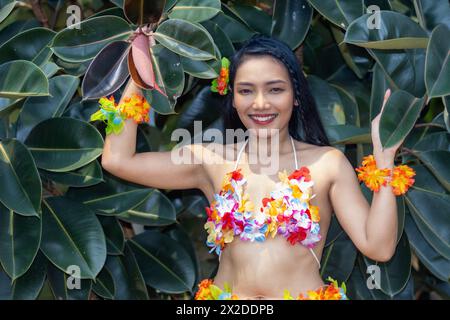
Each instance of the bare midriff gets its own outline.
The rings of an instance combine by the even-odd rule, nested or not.
[[[283,299],[284,290],[288,290],[295,299],[301,293],[305,294],[309,290],[315,290],[325,284],[320,275],[318,265],[308,248],[300,245],[292,245],[283,237],[278,235],[273,238],[269,237],[263,243],[243,241],[237,237],[225,247],[221,255],[219,268],[213,283],[223,289],[225,281],[231,286],[233,294],[237,295],[239,299],[270,300]],[[315,251],[320,258],[318,247]]]

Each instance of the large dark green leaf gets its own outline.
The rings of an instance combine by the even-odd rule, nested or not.
[[[114,282],[115,292],[114,298],[118,300],[147,300],[149,299],[145,283],[135,257],[128,244],[125,244],[124,252],[124,256],[108,256],[105,267],[112,276]]]
[[[31,266],[26,273],[17,279],[13,282],[12,293],[12,300],[34,300],[38,297],[39,293],[43,287],[46,276],[46,260],[44,255],[39,251]]]
[[[323,279],[327,279],[330,275],[334,279],[339,281],[339,283],[347,280],[353,269],[357,255],[357,251],[353,243],[345,233],[341,233],[339,237],[328,246],[324,250],[321,261],[321,270],[320,272]]]
[[[93,211],[84,205],[64,197],[52,197],[43,200],[42,227],[43,232],[41,244],[41,249],[50,261],[60,269],[66,271],[69,266],[74,265],[80,267],[80,278],[94,279],[102,268],[106,258],[106,245],[105,236],[101,226]]]
[[[103,147],[103,138],[95,127],[90,124],[83,121],[69,118],[51,118],[41,122],[33,128],[25,142],[32,154],[39,168],[57,172],[65,172],[80,168],[97,158],[102,153]]]
[[[155,189],[145,201],[139,205],[119,215],[118,218],[127,221],[139,224],[151,226],[163,226],[172,224],[176,222],[176,215],[174,207],[170,200],[162,193],[159,190]]]
[[[356,126],[350,125],[334,125],[332,126],[326,126],[325,129],[328,137],[333,144],[346,144],[367,143],[371,143],[371,136],[369,130],[366,128],[361,128]]]
[[[159,26],[154,34],[155,39],[162,45],[176,53],[190,58],[194,60],[207,60],[215,58],[213,40],[207,31],[199,24],[179,19],[170,19],[165,21]]]
[[[422,151],[443,150],[450,151],[450,133],[440,131],[442,132],[428,133],[421,137],[419,141],[415,143],[412,147],[415,151]]]
[[[337,0],[333,1],[313,0],[308,0],[311,5],[322,15],[327,19],[336,25],[344,29],[346,29],[352,21],[360,17],[364,12],[363,0]]]
[[[450,76],[449,78],[450,70],[450,43],[448,40],[450,37],[450,27],[443,25],[439,25],[432,32],[430,41],[428,45],[426,57],[425,80],[425,84],[427,89],[427,93],[430,98],[435,97],[445,96],[450,94]]]
[[[43,65],[41,67],[42,70],[48,79],[52,78],[56,73],[62,69],[63,68],[61,68],[53,62],[49,61],[48,61]]]
[[[274,37],[285,42],[293,49],[299,46],[303,41],[309,29],[313,13],[312,9],[306,0],[276,0],[274,6],[274,11],[272,19],[271,34]]]
[[[7,273],[3,271],[1,264],[0,265],[0,300],[11,300],[12,298],[12,291],[11,280],[7,274]]]
[[[103,177],[102,170],[101,166],[97,160],[95,160],[90,163],[76,170],[62,173],[58,172],[53,172],[41,169],[40,168],[40,173],[44,175],[45,177],[63,185],[75,187],[86,187],[94,185],[103,182]]]
[[[336,90],[327,82],[313,75],[309,75],[307,79],[313,96],[314,96],[315,101],[318,108],[320,117],[322,121],[326,126],[333,125],[340,125],[345,124],[345,117],[344,108],[341,100],[339,95]]]
[[[107,253],[110,255],[114,255],[123,254],[124,244],[124,236],[123,231],[118,220],[114,217],[104,216],[99,215],[98,218],[101,224],[106,237]]]
[[[2,22],[11,12],[14,8],[17,3],[17,1],[5,0],[1,2],[0,15],[0,22]]]
[[[372,28],[368,28],[367,23],[373,13],[363,15],[351,23],[346,33],[344,41],[361,47],[377,49],[396,49],[419,48],[426,48],[428,41],[428,37],[425,31],[408,17],[402,14],[390,11],[380,11],[375,18],[379,19],[380,25]]]
[[[17,60],[4,63],[5,64],[0,65],[0,74],[2,75],[0,78],[0,97],[14,99],[31,96],[49,96],[49,84],[45,75],[40,68],[31,62],[23,60]]]
[[[193,263],[190,256],[183,247],[169,237],[157,231],[147,231],[132,238],[129,243],[135,255],[145,280],[148,285],[156,289],[169,293],[182,293],[187,291],[191,292],[194,285],[195,275],[195,271]]]
[[[123,5],[125,14],[129,21],[136,25],[140,25],[158,22],[165,6],[165,0],[155,0],[151,1],[141,0],[125,0]]]
[[[420,260],[432,274],[443,281],[448,282],[450,275],[450,260],[445,258],[438,253],[434,249],[424,238],[421,234],[416,225],[410,216],[406,214],[405,229],[409,238],[411,247],[415,250],[414,251]]]
[[[211,21],[219,25],[219,26],[229,38],[233,42],[243,42],[250,38],[254,33],[254,32],[249,29],[246,25],[242,23],[223,13],[220,13],[210,20]]]
[[[26,99],[21,110],[17,124],[17,131],[16,136],[18,140],[25,141],[30,131],[40,122],[47,119],[61,116],[77,89],[79,84],[79,78],[68,75],[60,75],[49,80],[49,90],[50,96],[42,97],[31,97]]]
[[[0,64],[14,60],[27,60],[32,62],[39,66],[43,65],[49,59],[52,54],[49,45],[56,33],[48,28],[34,28],[20,33],[3,44],[0,48]]]
[[[416,97],[421,97],[425,94],[426,90],[424,79],[425,65],[425,49],[419,49],[386,50],[368,49],[371,54],[380,66],[384,73],[391,88],[404,90],[412,94]]]
[[[424,0],[413,0],[414,7],[419,23],[422,27],[430,32],[439,24],[444,24],[450,27],[450,22],[449,18],[450,14],[450,8],[449,4],[447,0],[436,0],[432,1]]]
[[[370,101],[370,120],[376,117],[381,110],[386,90],[390,88],[392,92],[393,87],[391,83],[387,79],[382,69],[380,64],[376,63],[373,68],[372,87]]]
[[[75,287],[72,289],[69,288],[68,284],[74,285],[77,280],[74,275],[70,279],[71,275],[63,272],[57,268],[49,262],[47,264],[47,275],[52,291],[54,295],[57,300],[88,300],[90,291],[91,290],[92,282],[90,279],[80,279],[79,288]]]
[[[397,246],[395,254],[388,262],[377,264],[380,268],[380,283],[376,283],[380,286],[382,292],[392,297],[402,291],[407,284],[410,277],[411,269],[411,251],[406,233],[403,234]],[[364,261],[367,266],[374,265],[377,263],[364,256]]]
[[[13,281],[24,274],[30,267],[36,255],[39,248],[41,237],[41,220],[37,217],[27,217],[16,214],[11,210],[7,208],[0,203],[0,261],[4,269],[12,279]]]
[[[406,202],[417,225],[428,242],[442,255],[446,257],[450,257],[450,218],[447,213],[450,212],[450,195],[436,193],[431,190],[423,189],[424,188],[414,187],[406,193]]]
[[[110,272],[105,268],[103,268],[97,277],[95,283],[93,283],[92,288],[95,293],[103,298],[108,299],[114,299],[115,294],[115,290],[114,281]]]
[[[258,7],[245,4],[235,3],[230,3],[228,9],[243,22],[253,30],[260,33],[271,36],[272,19],[271,16],[264,11]],[[280,17],[280,12],[278,12],[278,17]],[[278,21],[279,24],[282,21]]]
[[[175,107],[176,100],[170,98],[165,96],[162,94],[157,90],[152,90],[142,89],[142,91],[143,95],[150,104],[152,109],[156,111],[157,113],[167,115],[176,113],[174,109]]]
[[[130,45],[127,41],[115,41],[104,47],[96,56],[89,66],[83,79],[82,88],[82,95],[84,99],[98,99],[104,96],[108,96],[113,93],[123,85],[129,75],[127,59]]]
[[[450,192],[450,168],[448,164],[450,157],[450,152],[445,150],[430,150],[432,151],[418,152],[414,153],[428,168],[436,177],[443,186]]]
[[[404,91],[395,91],[390,97],[386,104],[380,119],[380,139],[384,148],[388,148],[393,146],[406,137],[413,127],[419,116],[425,102],[425,98],[420,99],[415,97]]]
[[[153,68],[157,83],[158,83],[160,88],[166,93],[170,100],[175,100],[182,94],[184,86],[184,75],[179,56],[161,45],[157,44],[151,47],[151,52]],[[157,109],[157,103],[153,102],[154,105]]]
[[[102,16],[85,20],[75,27],[63,29],[55,36],[51,45],[53,52],[62,59],[69,62],[83,62],[91,59],[95,57],[101,49],[109,43],[114,41],[127,39],[131,35],[132,31],[128,23],[124,20],[118,17],[112,16]]]
[[[169,13],[169,18],[174,19],[174,18],[187,20],[193,22],[199,22],[211,19],[213,17],[220,12],[221,6],[221,0],[179,0]]]
[[[220,72],[221,65],[220,61],[214,59],[214,60],[205,61],[195,60],[182,56],[180,56],[180,61],[184,72],[185,72],[193,76],[198,78],[209,79],[213,79],[218,77]]]
[[[212,21],[213,20],[209,20],[201,23],[211,35],[221,54],[221,55],[229,58],[235,53],[235,49],[228,34],[226,34],[222,28],[217,23]],[[193,62],[206,63],[211,66],[214,65],[216,71],[220,72],[221,63],[219,59],[210,60],[206,61],[193,60],[189,59]],[[188,59],[182,56],[180,56],[183,66],[185,72],[189,72],[184,66],[183,58]]]
[[[20,141],[13,139],[0,140],[0,184],[3,188],[0,188],[0,201],[11,210],[23,215],[30,216],[37,216],[41,210],[40,205],[42,197],[42,188],[41,181],[35,163],[31,154],[26,147]]]

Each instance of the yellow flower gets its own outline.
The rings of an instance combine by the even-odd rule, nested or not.
[[[393,168],[392,178],[390,184],[393,188],[393,192],[396,196],[406,193],[409,187],[413,185],[415,181],[413,178],[416,174],[413,169],[406,165],[400,165]]]
[[[319,208],[320,207],[316,206],[310,205],[309,210],[310,210],[311,220],[314,222],[318,222],[320,221]]]

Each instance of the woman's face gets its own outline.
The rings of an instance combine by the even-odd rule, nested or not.
[[[260,137],[267,137],[273,135],[273,129],[280,130],[279,134],[284,130],[288,131],[288,124],[291,116],[294,103],[294,92],[288,71],[282,63],[270,56],[258,56],[254,57],[248,57],[238,68],[235,77],[233,89],[234,91],[234,98],[233,105],[236,109],[241,120],[247,129],[253,129],[256,134]],[[298,105],[296,100],[294,105]]]

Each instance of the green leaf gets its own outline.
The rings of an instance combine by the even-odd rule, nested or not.
[[[303,41],[309,29],[313,13],[313,11],[307,0],[277,0],[274,5],[274,11],[272,19],[271,35],[277,39],[281,40],[287,44],[293,49],[297,48]]]
[[[0,65],[0,73],[2,76],[0,79],[0,97],[15,99],[30,96],[45,96],[49,95],[48,81],[45,75],[40,68],[31,62],[23,60],[18,60],[14,61],[10,61]]]
[[[428,41],[428,37],[425,31],[408,17],[402,14],[390,11],[381,11],[378,13],[372,14],[372,13],[363,15],[351,23],[347,30],[344,41],[348,43],[367,48],[378,49],[399,49],[426,48]],[[373,28],[367,28],[372,18],[379,21],[379,26],[373,26]]]
[[[162,193],[159,190],[155,189],[147,199],[139,205],[117,216],[119,219],[130,222],[150,226],[163,226],[172,224],[176,222],[176,214],[175,209],[171,201]]]
[[[335,125],[331,126],[325,126],[326,133],[332,144],[348,144],[367,143],[371,143],[371,136],[369,130],[366,128],[361,128],[356,126],[350,125]]]
[[[114,282],[115,292],[114,298],[118,300],[147,300],[149,299],[146,286],[135,257],[128,244],[125,244],[124,252],[124,256],[108,256],[105,267],[107,271],[111,274]]]
[[[95,283],[93,283],[92,288],[95,293],[101,297],[105,299],[110,299],[110,300],[114,299],[115,294],[115,290],[114,281],[110,272],[105,268],[103,268],[97,277]]]
[[[146,231],[130,239],[129,243],[135,255],[145,280],[148,285],[156,289],[169,293],[182,293],[187,291],[191,292],[194,285],[195,276],[193,263],[188,253],[178,243],[167,236],[156,231]]]
[[[47,62],[52,54],[49,45],[56,33],[53,31],[46,28],[32,28],[34,29],[27,30],[15,36],[3,44],[0,48],[0,64],[14,60],[25,60],[30,61],[40,66]]]
[[[125,41],[115,41],[105,46],[96,56],[89,66],[83,79],[82,88],[82,95],[84,99],[99,99],[104,96],[109,96],[119,89],[125,82],[129,75],[128,66],[128,53],[131,45]]]
[[[194,60],[207,60],[215,58],[213,40],[206,30],[199,24],[178,19],[170,19],[161,23],[154,34],[155,39],[161,44],[170,50],[180,55],[185,56]]]
[[[33,128],[25,142],[32,154],[39,168],[57,172],[64,172],[77,169],[89,163],[98,157],[103,152],[103,138],[94,126],[83,121],[69,118],[51,118],[41,122]]]
[[[440,24],[444,24],[450,27],[450,22],[448,18],[450,15],[450,8],[449,4],[447,0],[436,0],[432,1],[422,0],[413,0],[414,8],[420,25],[425,29],[431,32],[436,26]]]
[[[425,83],[429,98],[436,97],[445,96],[450,94],[450,76],[449,78],[450,70],[450,44],[448,40],[450,37],[450,27],[443,25],[439,25],[432,32],[430,41],[428,45],[426,57],[425,78]]]
[[[57,72],[61,70],[61,68],[53,62],[49,61],[46,62],[46,63],[41,66],[41,68],[45,75],[48,79],[52,78]]]
[[[136,25],[140,25],[152,23],[157,23],[159,20],[163,11],[165,4],[165,0],[155,0],[151,1],[139,0],[125,0],[123,5],[124,11],[126,16],[129,21]]]
[[[65,272],[70,265],[77,265],[80,269],[80,277],[83,279],[94,279],[102,268],[106,258],[106,245],[105,236],[101,226],[93,211],[84,205],[64,197],[51,197],[43,200],[42,227],[43,232],[41,244],[41,249],[50,261]]]
[[[408,282],[411,272],[411,251],[406,233],[403,233],[394,255],[388,262],[376,264],[380,267],[380,283],[376,283],[380,286],[381,291],[391,297],[393,297],[404,289]],[[365,266],[375,265],[376,262],[364,257]]]
[[[128,23],[124,20],[118,17],[112,16],[102,16],[85,20],[71,28],[67,28],[62,30],[55,36],[51,45],[53,51],[55,55],[68,62],[84,62],[95,57],[101,49],[111,42],[119,40],[125,40],[131,35],[132,31]]]
[[[156,90],[152,90],[142,89],[142,91],[143,95],[150,104],[152,109],[156,111],[157,113],[165,115],[171,114],[175,114],[176,113],[174,109],[175,107],[176,100],[170,99],[162,94],[158,91]]]
[[[311,5],[323,16],[331,22],[341,28],[346,29],[352,21],[360,17],[364,12],[363,0],[338,0],[332,1],[312,0],[308,0]]]
[[[70,275],[61,271],[49,262],[47,264],[47,275],[50,285],[52,291],[54,295],[56,300],[88,300],[92,284],[92,281],[88,279],[80,279],[79,288],[69,289],[67,284],[74,284],[78,280],[75,275]]]
[[[118,220],[114,217],[104,216],[99,215],[98,218],[101,224],[106,237],[107,253],[110,255],[114,255],[123,254],[124,246],[124,236],[123,231]]]
[[[411,247],[413,248],[415,253],[421,261],[432,274],[443,281],[447,282],[450,277],[450,260],[445,258],[435,251],[433,247],[426,241],[409,215],[406,215],[405,228],[409,238]]]
[[[235,53],[235,49],[229,37],[219,25],[219,24],[210,20],[208,20],[201,23],[213,38],[215,43],[221,54],[221,56],[230,57]],[[191,58],[190,60],[199,62],[200,63],[206,63],[211,66],[213,66],[217,72],[220,72],[220,58],[206,61],[193,60]],[[180,57],[183,64],[183,59],[185,60],[189,58],[181,56]],[[183,65],[184,71],[188,72],[184,67],[184,63]]]
[[[187,20],[193,22],[199,22],[211,19],[213,17],[220,12],[221,6],[221,0],[179,0],[176,4],[171,10],[168,15],[170,19],[182,19]]]
[[[424,79],[425,65],[425,49],[386,50],[368,49],[369,52],[380,66],[384,73],[391,88],[404,90],[417,97],[422,97],[426,91]]]
[[[396,91],[391,95],[386,104],[380,119],[380,138],[383,148],[388,148],[393,146],[404,139],[411,130],[416,122],[425,103],[425,97],[420,99],[414,97],[408,93],[400,90],[401,91]]]
[[[12,279],[13,281],[24,274],[30,267],[38,251],[41,239],[41,220],[37,217],[32,216],[28,217],[16,214],[11,210],[0,204],[0,261],[4,269]]]
[[[444,187],[450,192],[450,168],[448,165],[448,161],[450,158],[450,152],[443,150],[430,150],[432,151],[417,152],[413,154],[418,157],[428,168],[435,176]]]
[[[445,257],[450,258],[450,219],[447,213],[450,209],[450,195],[436,193],[430,190],[417,187],[413,187],[406,195],[406,202],[417,225],[425,238],[433,248]]]
[[[380,64],[376,63],[373,68],[372,87],[370,101],[370,120],[373,120],[378,114],[381,110],[383,103],[385,93],[387,89],[391,89],[393,92],[393,87],[386,77],[382,69]]]
[[[141,188],[130,185],[123,181],[104,173],[104,178],[105,182],[100,183],[90,187],[80,188],[70,188],[66,195],[68,197],[80,203],[82,203],[88,206],[98,214],[105,215],[116,215],[127,211],[135,207],[147,199],[154,190],[147,188]]]
[[[0,188],[0,201],[8,208],[22,215],[29,216],[39,216],[41,199],[42,199],[42,187],[40,178],[33,158],[27,148],[20,141],[13,139],[0,140],[0,185],[5,187]]]
[[[45,258],[41,252],[38,252],[31,266],[26,273],[17,279],[13,282],[12,293],[12,300],[35,300],[38,296],[44,284],[46,276],[46,265]]]
[[[158,83],[160,88],[166,93],[171,101],[175,100],[182,94],[184,86],[184,75],[179,56],[161,45],[157,44],[151,47],[151,52],[153,68],[157,83]],[[153,105],[157,104],[152,99]]]
[[[40,122],[47,119],[61,116],[77,89],[79,84],[79,78],[67,75],[60,75],[49,80],[49,90],[50,96],[42,97],[30,97],[26,99],[21,110],[17,124],[17,131],[16,136],[18,140],[25,141],[25,140],[32,129]]]
[[[194,60],[190,59],[186,57],[180,56],[180,61],[184,72],[185,72],[195,77],[205,79],[213,79],[219,76],[221,64],[220,61],[214,59],[206,61]]]
[[[428,133],[426,134],[417,142],[411,147],[414,151],[422,151],[443,150],[450,151],[450,133],[440,131],[442,132]]]
[[[97,160],[95,160],[90,163],[78,169],[72,171],[61,173],[57,172],[53,172],[40,169],[40,173],[44,175],[47,178],[56,182],[67,186],[78,187],[86,187],[90,186],[95,185],[104,181],[101,166]]]
[[[356,248],[350,239],[345,233],[341,233],[331,244],[324,249],[324,253],[322,255],[320,272],[322,279],[326,279],[330,276],[339,282],[343,282],[347,280],[351,273],[356,260],[357,252]]]
[[[221,12],[214,17],[209,21],[211,21],[219,25],[219,26],[223,31],[229,38],[233,43],[238,42],[243,42],[250,38],[254,33],[251,29],[244,24]]]
[[[271,34],[272,20],[271,16],[264,11],[260,8],[255,6],[245,4],[235,3],[230,3],[228,9],[234,14],[243,22],[253,30],[260,33],[270,36]],[[277,16],[280,16],[279,12]]]
[[[9,15],[14,8],[17,3],[17,1],[13,1],[5,0],[7,1],[2,1],[1,6],[2,4],[0,11],[0,23]]]

